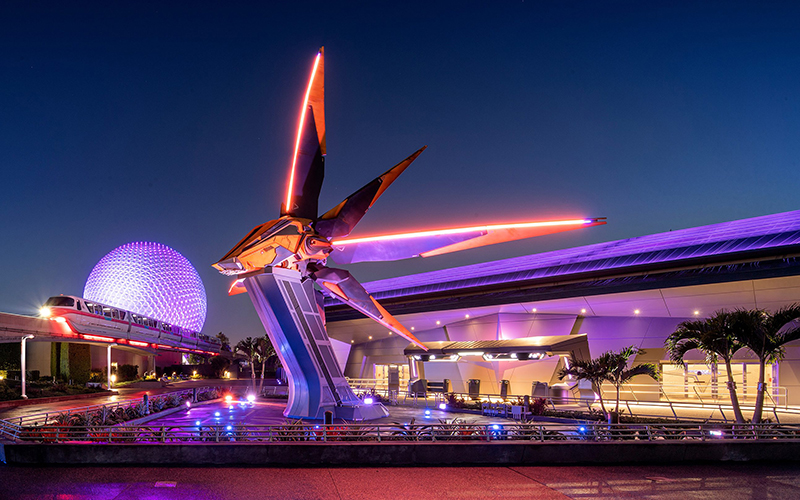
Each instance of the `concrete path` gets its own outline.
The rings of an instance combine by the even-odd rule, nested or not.
[[[189,499],[194,500],[249,499],[392,500],[410,498],[424,500],[506,498],[555,499],[597,499],[644,498],[658,500],[696,498],[711,500],[727,500],[773,498],[800,498],[800,471],[796,465],[774,464],[740,464],[718,465],[687,464],[678,466],[625,466],[405,468],[315,468],[289,469],[250,468],[94,467],[20,467],[0,466],[0,499],[33,500],[53,500],[65,498],[92,500]]]
[[[249,384],[249,381],[239,380],[191,380],[172,382],[167,387],[146,389],[130,388],[120,388],[117,395],[102,394],[96,397],[55,402],[43,404],[33,404],[11,408],[0,409],[0,419],[8,419],[36,413],[62,411],[72,408],[112,403],[124,400],[141,398],[145,394],[154,395],[186,389],[205,386],[242,387]]]

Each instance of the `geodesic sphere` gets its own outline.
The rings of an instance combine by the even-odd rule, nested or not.
[[[207,301],[204,286],[196,270],[182,254],[165,245],[152,242],[132,242],[114,249],[101,259],[91,272],[86,283],[83,298],[116,307],[196,331],[201,331],[207,312]]]

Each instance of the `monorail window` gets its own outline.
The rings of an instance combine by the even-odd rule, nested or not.
[[[49,298],[45,304],[45,306],[56,307],[74,307],[74,303],[75,303],[74,299],[70,297],[59,296],[57,297],[53,297]]]
[[[112,312],[111,308],[107,307],[103,307],[102,310],[102,314],[107,317],[112,317]]]
[[[79,301],[77,301],[76,307],[78,311],[81,311],[81,302]]]

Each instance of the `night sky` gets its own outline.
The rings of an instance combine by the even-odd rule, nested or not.
[[[225,332],[233,339],[264,333],[247,296],[226,297],[230,280],[210,267],[254,226],[277,217],[291,158],[299,108],[315,52],[324,44],[328,158],[320,208],[325,210],[420,147],[430,146],[369,212],[352,236],[414,229],[579,216],[608,217],[609,225],[427,259],[349,266],[364,281],[797,209],[800,192],[800,10],[798,2],[393,2],[252,2],[6,2],[0,6],[0,259],[0,311],[32,315],[49,295],[80,294],[93,265],[112,248],[136,240],[160,241],[184,254],[200,272],[209,299],[205,333]]]

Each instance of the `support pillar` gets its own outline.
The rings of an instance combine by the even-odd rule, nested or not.
[[[34,335],[26,335],[21,338],[21,395],[22,399],[27,399],[26,390],[26,341],[34,338]]]
[[[289,378],[289,395],[284,417],[322,419],[326,411],[333,412],[334,417],[349,420],[369,420],[388,416],[388,412],[383,406],[363,403],[353,392],[342,373],[334,354],[324,324],[324,319],[318,306],[312,280],[303,279],[299,272],[280,268],[266,268],[264,273],[246,278],[244,284],[249,296]]]
[[[107,347],[107,390],[111,390],[113,386],[112,379],[112,347],[118,344],[109,344]]]

